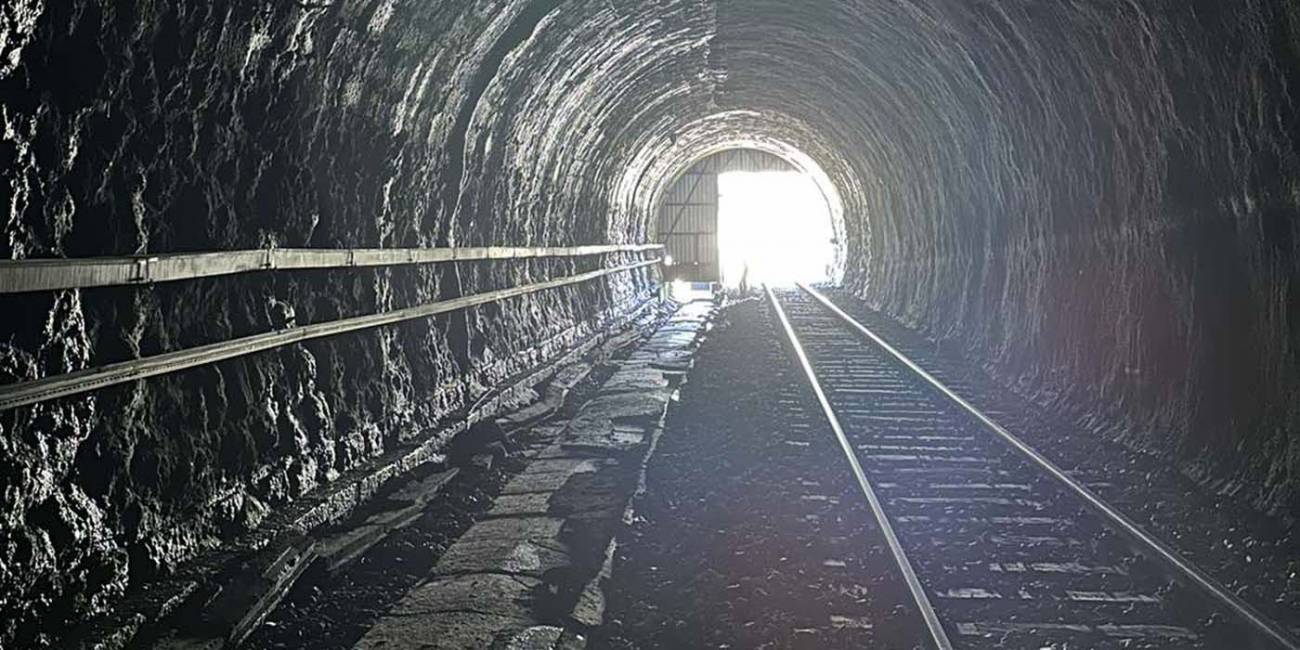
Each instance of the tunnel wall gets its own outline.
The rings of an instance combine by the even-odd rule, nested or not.
[[[1110,0],[1064,3],[973,2],[965,0],[859,0],[798,5],[772,0],[716,1],[716,34],[709,42],[699,88],[646,104],[637,134],[673,124],[670,145],[646,135],[632,166],[653,185],[699,152],[725,142],[739,147],[760,143],[803,153],[820,164],[844,200],[848,284],[867,302],[981,363],[1007,386],[1080,422],[1085,429],[1168,459],[1192,476],[1292,522],[1300,510],[1300,243],[1295,234],[1300,196],[1296,153],[1297,7],[1291,0],[1212,2]]]
[[[553,246],[641,241],[642,234],[610,198],[622,164],[609,142],[606,114],[591,107],[610,99],[610,89],[594,82],[615,53],[591,53],[573,47],[630,27],[610,12],[554,2],[242,2],[180,3],[24,0],[0,5],[0,175],[4,258],[78,257],[280,247]],[[258,525],[286,505],[387,451],[432,434],[495,385],[554,356],[619,319],[647,296],[653,273],[643,271],[420,321],[312,342],[0,414],[0,647],[57,644],[58,634],[108,607],[130,588]],[[150,286],[0,296],[0,383],[22,381],[238,337],[549,279],[642,259],[620,256],[243,275]],[[663,43],[667,27],[639,31]]]
[[[924,2],[891,21],[900,34],[932,33],[933,39],[891,38],[887,46],[912,79],[893,82],[893,101],[917,109],[878,136],[902,154],[877,167],[886,189],[872,198],[870,248],[861,254],[854,286],[869,302],[938,338],[961,347],[1016,390],[1072,415],[1094,432],[1172,459],[1192,475],[1289,518],[1300,513],[1300,318],[1296,130],[1296,12],[1290,2],[1103,2],[1030,5]]]
[[[792,5],[775,0],[722,0],[713,4],[717,23],[692,93],[663,93],[636,115],[638,188],[651,186],[711,147],[765,145],[805,154],[822,166],[844,200],[848,282],[864,300],[983,364],[1006,385],[1081,422],[1090,431],[1167,458],[1193,476],[1291,521],[1300,511],[1300,243],[1295,234],[1300,193],[1296,156],[1297,8],[1291,0],[1212,2],[1104,0],[1067,3],[974,2],[965,0],[846,1]],[[667,143],[658,139],[665,123],[673,130]]]

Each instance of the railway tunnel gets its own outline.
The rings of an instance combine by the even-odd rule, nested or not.
[[[1300,14],[1291,0],[891,0],[343,0],[198,3],[0,0],[0,202],[5,216],[0,306],[0,647],[485,647],[530,640],[551,647],[803,647],[944,647],[1005,647],[1221,647],[1222,634],[1260,635],[1260,647],[1296,647],[1300,590],[1300,259],[1296,92]],[[1063,596],[938,584],[957,569],[928,564],[915,517],[889,507],[938,495],[889,497],[894,480],[869,457],[847,464],[781,326],[835,328],[804,289],[742,290],[726,267],[725,174],[790,173],[817,189],[809,219],[773,217],[769,248],[746,259],[757,269],[812,254],[798,279],[885,338],[994,421],[957,423],[1031,444],[1060,477],[952,482],[1006,491],[1057,483],[1103,500],[1093,551],[1121,536],[1152,568],[1154,591],[1074,588]],[[767,548],[801,523],[674,546],[730,512],[784,503],[772,476],[800,486],[816,467],[837,467],[844,492],[790,495],[790,508],[846,502],[876,487],[887,512],[801,513],[790,522],[818,521],[796,549],[863,535],[874,559],[846,562],[860,577],[786,584],[785,550],[756,565],[720,548]],[[481,551],[518,532],[502,509],[528,501],[509,487],[557,448],[585,469],[555,494],[575,502],[627,482],[596,469],[625,465],[642,486],[612,520],[550,512],[529,522],[585,531],[554,561],[546,544],[510,546],[510,569],[453,569],[458,538]],[[854,445],[942,450],[936,442],[853,443],[855,396],[897,389],[896,367],[860,361],[886,388],[860,387],[838,359],[857,355],[805,331],[808,364]],[[1085,624],[1057,605],[1040,625],[994,624],[994,605],[1019,600],[1096,603]],[[559,442],[594,410],[621,407],[604,418],[607,455]],[[1063,538],[1022,532],[979,535],[974,557],[992,560],[1000,542],[1020,553]],[[798,596],[815,585],[850,599],[810,614]],[[1193,624],[1133,612],[1163,599],[1195,614]],[[673,284],[721,282],[715,296],[681,306]],[[895,399],[896,424],[943,394]],[[846,551],[836,550],[808,571],[840,571]],[[675,510],[716,493],[720,510]],[[1090,568],[1138,575],[1135,559]],[[696,574],[654,579],[676,559]],[[920,582],[907,584],[900,556],[911,556]],[[828,461],[795,457],[822,444]],[[993,563],[1003,575],[1035,563]],[[728,195],[755,196],[762,179]],[[647,445],[665,452],[629,461]]]

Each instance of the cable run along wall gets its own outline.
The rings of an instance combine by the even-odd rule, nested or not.
[[[615,253],[638,253],[663,250],[661,244],[613,244],[566,247],[459,247],[408,249],[275,249],[75,259],[0,261],[0,294],[166,282],[260,271],[371,267],[449,262],[560,257],[581,257]],[[289,344],[417,319],[559,287],[568,286],[660,264],[660,257],[645,261],[390,311],[336,320],[249,336],[0,387],[0,411],[91,391],[108,386],[205,365]]]
[[[98,367],[0,387],[0,411],[60,397],[75,395],[126,382],[209,364],[289,344],[426,317],[553,288],[563,287],[659,264],[660,260],[656,259],[511,288],[493,291],[386,312],[319,323],[256,335]]]
[[[0,261],[0,293],[10,293],[153,283],[263,271],[392,266],[451,262],[560,257],[582,257],[613,253],[636,253],[661,250],[665,246],[657,244],[610,244],[564,247],[466,247],[379,249],[317,249],[281,248],[74,259],[44,259]]]

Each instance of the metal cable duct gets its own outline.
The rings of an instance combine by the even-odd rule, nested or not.
[[[250,272],[358,268],[475,261],[594,256],[615,253],[637,253],[660,249],[662,245],[627,244],[560,247],[482,247],[387,249],[294,249],[268,248],[260,250],[217,251],[140,256],[0,261],[0,294],[178,281]]]

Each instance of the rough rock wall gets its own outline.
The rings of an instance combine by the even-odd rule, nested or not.
[[[628,211],[614,212],[611,196],[623,163],[610,141],[617,95],[597,81],[613,55],[574,46],[632,34],[605,3],[497,1],[153,2],[7,0],[0,4],[0,189],[4,257],[13,259],[281,247],[407,247],[437,245],[558,245],[639,241]],[[605,316],[630,306],[644,291],[648,275],[640,273],[439,318],[313,342],[0,415],[0,647],[50,642],[47,633],[107,607],[133,581],[167,570],[219,540],[256,526],[273,510],[438,424],[492,386],[588,334]],[[0,297],[0,382],[20,381],[290,326],[391,309],[629,262],[629,255],[600,258],[246,275],[136,288],[115,288]],[[636,37],[665,43],[672,27],[638,25]]]
[[[1292,0],[1097,0],[1051,3],[966,0],[862,0],[792,4],[776,0],[718,0],[716,36],[708,42],[707,67],[697,88],[648,104],[639,133],[650,134],[633,162],[654,187],[697,153],[731,143],[803,152],[821,165],[844,199],[848,281],[866,301],[987,363],[1009,386],[1073,415],[1096,431],[1179,461],[1190,472],[1285,516],[1300,515],[1300,239],[1297,235],[1300,170],[1297,165],[1300,17]],[[656,125],[672,121],[675,139],[656,141]]]
[[[1297,10],[1292,0],[1177,1],[1123,0],[1053,3],[952,0],[859,0],[792,5],[775,0],[715,1],[717,33],[708,43],[702,77],[689,92],[669,92],[646,105],[635,133],[642,134],[633,167],[644,175],[624,193],[642,197],[699,153],[730,144],[805,153],[823,168],[844,199],[850,282],[867,301],[986,362],[1007,384],[1080,418],[1097,431],[1181,461],[1188,470],[1281,514],[1300,515],[1300,240],[1295,233],[1300,196],[1296,151]],[[658,136],[670,123],[674,138]]]
[[[898,74],[879,95],[882,104],[906,107],[877,137],[885,190],[871,198],[872,239],[856,285],[867,299],[941,339],[952,339],[988,362],[995,373],[1039,400],[1073,412],[1097,431],[1174,458],[1195,474],[1218,480],[1267,509],[1300,516],[1300,244],[1295,233],[1300,196],[1296,151],[1297,14],[1291,2],[1156,2],[1017,3],[913,2],[905,9],[875,12],[861,26],[873,32],[877,59],[897,62],[881,75]]]

